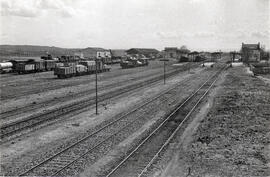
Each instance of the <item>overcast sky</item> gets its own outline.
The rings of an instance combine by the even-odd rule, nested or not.
[[[148,47],[162,49],[166,46],[172,46],[179,47],[184,45],[193,50],[223,50],[240,49],[242,42],[249,43],[255,43],[260,42],[265,45],[269,50],[270,44],[270,0],[0,0],[1,4],[0,29],[0,44],[14,44],[43,45],[63,47],[93,47],[116,48]]]

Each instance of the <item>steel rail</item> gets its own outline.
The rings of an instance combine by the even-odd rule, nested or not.
[[[174,131],[166,141],[155,155],[147,165],[141,172],[138,176],[139,177],[141,177],[153,163],[155,160],[164,149],[170,142],[174,137],[179,130],[182,126],[183,124],[193,112],[198,105],[207,94],[213,86],[217,80],[219,78],[217,77],[206,91],[198,101],[192,108],[189,112],[185,117],[183,120]]]
[[[131,122],[124,127],[122,128],[118,131],[112,135],[107,138],[103,141],[99,143],[92,148],[90,149],[86,152],[80,156],[78,157],[74,160],[65,166],[61,169],[54,173],[52,176],[55,176],[65,169],[69,167],[69,166],[73,164],[81,158],[83,157],[94,149],[107,140],[113,136],[120,132],[129,125],[133,123],[139,118],[141,117],[136,117],[136,119],[134,119],[134,122]],[[180,104],[183,106],[188,100],[189,99],[195,95],[197,93],[193,93],[192,95],[187,98],[184,102],[185,103]],[[210,76],[207,81],[212,78]],[[171,90],[175,88],[175,87],[171,89],[169,90]],[[204,86],[202,84],[202,86],[200,88]],[[168,92],[170,91],[166,91],[166,93]]]
[[[114,168],[105,176],[108,177],[109,177],[117,171],[133,154],[137,152],[139,148],[149,140],[157,131],[161,129],[166,122],[177,113],[177,111],[185,105],[194,95],[200,91],[203,86],[207,84],[208,81],[216,76],[225,69],[228,67],[224,67],[201,85],[191,96],[186,99],[184,103],[183,103],[179,106],[170,114],[166,118],[157,128],[153,131],[138,145],[137,145],[135,149],[131,152]],[[169,143],[172,138],[180,128],[185,120],[187,119],[197,106],[200,102],[202,100],[212,87],[215,82],[216,82],[217,78],[216,78],[207,90],[195,105],[189,112],[187,115],[177,128],[165,143],[167,144],[165,145],[164,146],[163,144],[162,149]],[[150,162],[152,163],[150,164],[148,164],[139,175],[143,174],[146,169],[151,165],[154,160],[162,150],[160,150],[154,157]]]
[[[17,114],[17,112],[23,112],[26,108],[28,112],[37,108],[34,108],[40,105],[47,104],[54,101],[50,100],[42,102],[41,102],[34,105],[28,105],[24,106],[14,109],[2,112],[0,112],[0,119],[4,119],[3,120],[13,116]],[[95,89],[96,88],[92,88],[92,89],[84,91],[77,93],[72,94],[71,96],[79,96],[81,97],[86,95],[84,94],[94,93]],[[102,86],[99,90],[105,90],[109,88],[111,88],[115,86],[119,86],[120,83],[124,83],[128,81],[122,81],[121,82],[115,83],[110,84]],[[151,73],[145,76],[143,77],[145,78],[149,78],[153,77],[156,73]],[[180,69],[176,69],[170,70],[170,72],[179,71],[184,71],[186,70],[181,70],[185,68],[180,68]],[[134,77],[136,78],[131,78],[129,81],[132,80],[139,80],[140,77]],[[61,98],[65,98],[64,95],[63,97],[59,97]],[[161,76],[160,74],[159,76]]]
[[[32,171],[42,165],[56,157],[61,154],[75,146],[80,143],[93,136],[101,131],[106,128],[110,126],[123,119],[129,115],[135,112],[139,109],[143,107],[157,99],[174,89],[184,82],[185,80],[180,82],[175,86],[173,87],[168,90],[166,90],[163,92],[159,94],[153,98],[150,99],[144,103],[128,112],[116,119],[112,121],[95,131],[85,137],[74,143],[63,149],[57,153],[46,159],[34,166],[20,174],[19,176],[24,176],[31,171]],[[209,76],[208,79],[209,79],[213,76]]]
[[[50,116],[50,114],[54,114],[55,112],[59,112],[59,110],[67,109],[71,109],[67,111],[60,111],[60,115],[56,115],[59,116],[57,117],[65,115],[71,112],[79,106],[81,107],[81,109],[85,108],[84,104],[88,104],[88,102],[92,100],[90,99],[91,100],[86,100],[82,102],[70,104],[63,107],[58,108],[54,110],[49,111],[40,115],[32,116],[29,117],[25,119],[10,123],[6,125],[3,125],[0,127],[1,131],[1,136],[0,134],[1,139],[10,135],[12,135],[23,130],[27,128],[30,128],[36,125],[38,125],[44,122],[52,119],[57,116],[52,115],[52,117],[48,117],[41,120],[28,125],[25,125],[20,128],[14,129],[16,130],[8,131],[7,133],[3,133],[5,129],[9,128],[13,126],[17,126],[17,125],[26,123],[27,121],[31,121],[37,119],[41,116]],[[110,93],[108,93],[100,96],[103,97],[110,95],[112,95],[107,97],[109,98],[101,99],[101,101],[103,101],[109,99],[113,97],[116,97],[120,95],[129,91],[133,91],[140,88],[145,86],[147,84],[143,84],[148,82],[151,84],[156,84],[154,83],[161,81],[164,75],[160,75],[160,76],[152,78],[146,81],[142,81],[140,84],[136,83],[138,84],[129,85],[125,87],[115,91],[113,92],[116,92],[121,91],[115,95]],[[170,73],[168,73],[169,76],[173,76],[177,74],[178,74],[179,70],[175,70]],[[89,104],[93,106],[94,103]],[[134,87],[135,88],[131,88],[129,87]],[[128,90],[128,91],[125,90],[129,89]]]

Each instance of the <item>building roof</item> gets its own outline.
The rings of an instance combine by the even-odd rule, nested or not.
[[[132,52],[143,54],[158,53],[159,53],[159,51],[155,49],[149,48],[132,48],[126,51],[128,53],[134,53]]]
[[[187,55],[198,55],[200,53],[196,51],[192,51],[194,52],[191,52]]]
[[[215,55],[219,55],[223,52],[213,52],[210,54]]]
[[[176,47],[165,47],[165,51],[172,50],[178,50],[178,48]]]
[[[260,49],[260,43],[256,44],[246,44],[242,43],[242,48],[253,49],[251,50],[256,50]]]
[[[82,53],[84,57],[88,57],[86,58],[91,57],[89,58],[95,57],[97,56],[97,52],[101,52],[108,51],[108,50],[101,48],[91,47],[90,47],[80,50],[80,53]]]

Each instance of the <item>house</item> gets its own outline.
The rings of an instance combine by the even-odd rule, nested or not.
[[[176,47],[165,47],[164,51],[165,53],[164,52],[165,56],[163,57],[168,58],[177,58],[178,50],[178,48]]]
[[[199,56],[199,52],[195,51],[188,53],[188,57],[190,61],[195,61],[195,59]]]
[[[259,62],[260,60],[261,54],[260,43],[256,44],[246,44],[242,43],[241,53],[242,55],[242,61],[245,63],[255,62]]]
[[[177,47],[165,47],[164,52],[165,53],[164,57],[167,58],[172,58],[179,59],[183,58],[187,59],[188,57],[189,50],[188,49],[184,49],[182,48],[178,49]]]
[[[143,56],[151,58],[158,55],[159,53],[159,51],[155,49],[149,48],[132,48],[128,50],[125,52],[129,55],[145,55]]]
[[[102,51],[97,51],[96,53],[96,57],[99,58],[111,58],[111,54],[110,50],[100,50]]]
[[[222,52],[212,52],[211,55],[211,61],[213,62],[217,60],[217,59],[221,59]]]

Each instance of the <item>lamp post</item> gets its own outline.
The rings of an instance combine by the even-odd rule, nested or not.
[[[166,68],[165,70],[166,61],[170,61],[167,59],[163,59],[159,60],[164,62],[164,86],[166,83]]]

